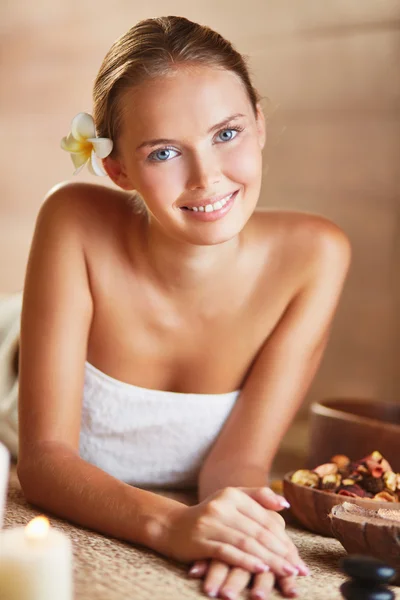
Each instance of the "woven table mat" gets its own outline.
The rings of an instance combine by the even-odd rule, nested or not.
[[[52,526],[68,535],[72,542],[74,554],[74,576],[75,600],[178,600],[208,598],[201,592],[200,581],[187,578],[188,566],[172,561],[145,548],[114,539],[68,523],[47,514]],[[298,578],[299,598],[310,600],[341,600],[339,586],[345,579],[338,569],[338,560],[347,553],[336,539],[327,538],[304,531],[295,526],[287,516],[288,523],[287,530],[299,550],[301,556],[310,567],[312,576]],[[34,517],[42,513],[27,503],[21,491],[14,464],[11,469],[7,503],[5,513],[5,528],[26,524]],[[193,492],[156,491],[161,494],[189,504],[195,503],[195,497]],[[396,593],[396,599],[400,599],[400,588],[392,588]],[[283,598],[276,590],[270,598]],[[247,590],[239,598],[248,598]]]

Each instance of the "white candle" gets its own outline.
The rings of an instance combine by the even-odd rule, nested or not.
[[[6,446],[0,443],[0,530],[3,526],[4,514],[4,509],[6,500],[9,478],[9,474],[10,454]]]
[[[48,520],[44,517],[36,517],[25,527],[19,527],[3,530],[0,535],[0,600],[73,600],[73,592],[72,545],[68,537],[62,533],[49,526]]]

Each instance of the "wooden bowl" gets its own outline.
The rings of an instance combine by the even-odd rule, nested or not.
[[[330,460],[333,455],[343,454],[356,461],[377,450],[388,460],[394,471],[400,472],[400,404],[394,404],[371,400],[340,398],[338,399],[328,399],[312,404],[310,422],[310,442],[307,465],[311,469]]]
[[[331,527],[330,513],[333,507],[346,502],[358,505],[367,509],[387,509],[400,510],[400,502],[392,503],[375,501],[370,499],[348,497],[312,488],[307,487],[291,482],[290,478],[295,471],[286,474],[283,479],[283,489],[285,497],[291,505],[290,512],[299,522],[305,528],[316,533],[330,537],[334,537]]]
[[[382,560],[389,565],[395,568],[397,572],[397,578],[392,584],[400,585],[400,510],[391,510],[392,503],[386,509],[370,510],[345,502],[343,504],[333,506],[330,517],[333,535],[341,542],[348,553],[372,556]]]

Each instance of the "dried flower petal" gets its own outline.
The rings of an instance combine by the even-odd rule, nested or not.
[[[391,493],[387,491],[382,491],[374,496],[372,499],[378,501],[395,502],[399,501],[396,495]]]
[[[335,463],[338,467],[338,469],[343,470],[347,468],[350,464],[351,460],[350,462],[350,458],[344,455],[336,455],[332,457],[330,461],[331,463]]]
[[[366,465],[368,469],[369,472],[372,476],[377,478],[382,476],[384,472],[384,470],[382,466],[376,461],[371,459],[366,459]]]
[[[375,495],[383,491],[385,487],[385,484],[383,478],[378,478],[371,476],[365,476],[362,480],[362,487],[367,491]]]
[[[345,486],[350,486],[355,484],[355,480],[352,478],[347,478],[342,480],[342,485]]]
[[[379,462],[381,461],[383,457],[381,453],[378,451],[373,451],[367,458],[371,458],[371,459],[376,461]]]
[[[338,471],[338,466],[334,463],[325,463],[313,469],[313,471],[317,473],[319,477],[323,477],[327,475],[336,474]]]
[[[383,479],[385,486],[385,487],[394,492],[396,491],[397,483],[397,477],[396,473],[395,473],[391,471],[384,473]]]
[[[312,471],[308,470],[298,470],[292,475],[291,480],[294,483],[308,487],[316,488],[319,484],[319,478],[318,474]]]
[[[345,486],[342,488],[340,488],[338,494],[340,495],[354,497],[364,497],[368,496],[368,495],[365,490],[362,489],[359,485],[355,484],[351,486]]]
[[[340,486],[341,482],[341,475],[339,474],[329,474],[322,477],[321,485],[321,489],[325,490],[326,491],[335,491]]]

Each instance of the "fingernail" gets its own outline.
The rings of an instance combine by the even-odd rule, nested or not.
[[[209,597],[213,598],[217,597],[218,593],[216,590],[210,590],[206,592]]]
[[[281,497],[280,497],[278,501],[281,506],[288,509],[289,507],[290,509],[290,504],[285,498]]]
[[[201,568],[198,566],[194,566],[189,570],[189,574],[192,575],[197,575],[201,572]]]
[[[234,592],[231,590],[227,589],[221,591],[220,594],[222,597],[223,598],[227,600],[234,600],[235,596]]]
[[[295,588],[289,589],[287,593],[294,597],[298,595],[297,589]]]
[[[270,567],[268,565],[261,563],[260,562],[257,566],[258,569],[262,572],[266,572],[270,571]]]
[[[298,576],[299,572],[298,569],[290,565],[286,565],[282,567],[286,574]]]
[[[297,564],[296,566],[299,571],[300,574],[305,576],[309,576],[310,575],[310,571],[308,567],[306,565],[302,564]]]
[[[252,600],[265,600],[265,593],[259,590],[257,591],[255,591],[252,595]]]

